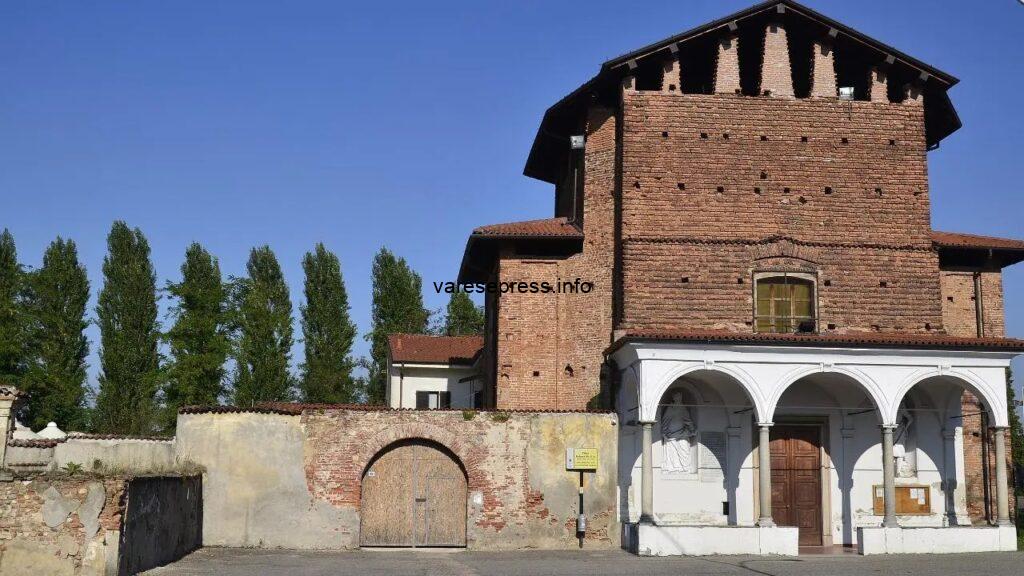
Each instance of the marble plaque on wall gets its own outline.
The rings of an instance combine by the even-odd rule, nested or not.
[[[727,451],[726,436],[723,432],[713,431],[701,431],[699,438],[700,449],[699,454],[700,478],[702,482],[721,482],[724,478],[724,467],[726,463],[726,455]]]

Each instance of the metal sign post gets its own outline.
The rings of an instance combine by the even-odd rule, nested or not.
[[[578,510],[576,533],[579,543],[579,548],[583,547],[586,530],[586,519],[584,511],[584,472],[596,472],[599,465],[599,451],[595,448],[566,448],[566,470],[571,471],[577,471],[579,475]]]

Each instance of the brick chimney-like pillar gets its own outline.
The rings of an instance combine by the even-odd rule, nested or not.
[[[907,84],[904,88],[904,92],[905,96],[904,101],[905,104],[919,105],[923,105],[923,93],[922,89],[923,87],[917,84]]]
[[[885,71],[878,68],[872,68],[870,71],[870,98],[872,102],[888,102],[887,87],[887,76]]]
[[[824,43],[815,42],[812,48],[813,54],[812,87],[811,96],[819,98],[834,98],[838,97],[836,75],[834,61],[834,55],[832,46]]]
[[[681,81],[680,68],[680,62],[677,54],[673,54],[663,63],[662,93],[680,93],[681,89],[680,85]]]
[[[785,29],[781,23],[773,23],[766,26],[761,82],[761,90],[763,94],[779,97],[794,98],[794,93],[789,55],[788,41]]]
[[[738,38],[735,35],[723,38],[719,42],[718,56],[716,65],[715,88],[715,94],[732,94],[739,93],[741,88],[739,72],[738,49]]]

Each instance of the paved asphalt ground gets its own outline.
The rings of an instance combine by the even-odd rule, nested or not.
[[[619,551],[502,552],[433,552],[411,551],[307,552],[207,548],[196,552],[176,563],[144,573],[148,576],[340,576],[344,575],[373,576],[644,576],[764,575],[775,576],[861,576],[878,575],[923,576],[955,574],[974,576],[1021,576],[1024,572],[1024,553],[877,556],[869,557],[846,555],[838,557],[806,556],[797,558],[729,557],[641,558]]]

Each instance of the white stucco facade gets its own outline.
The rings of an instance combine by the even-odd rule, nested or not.
[[[727,553],[728,544],[737,534],[732,528],[759,526],[759,428],[785,425],[815,427],[820,441],[821,545],[858,545],[858,533],[880,527],[884,519],[877,509],[883,483],[883,427],[895,432],[894,453],[895,483],[927,503],[927,511],[896,516],[900,528],[968,527],[960,402],[963,389],[970,390],[988,407],[995,427],[1007,426],[1006,371],[1013,354],[999,352],[676,343],[628,342],[612,354],[621,376],[616,405],[622,422],[619,453],[620,519],[626,526],[653,524],[657,529],[625,529],[640,554],[690,553],[667,545],[695,526],[722,528],[720,535],[701,532],[706,541],[721,540],[723,548],[701,546],[701,553]],[[643,476],[643,423],[651,423],[651,453],[652,515],[641,523]],[[766,553],[796,553],[796,531],[759,533],[762,541],[774,543]],[[974,548],[1000,549],[1000,531],[990,530],[962,539]],[[897,545],[880,546],[876,537],[867,550],[896,551]],[[929,536],[933,541],[957,541],[955,537]],[[888,533],[885,543],[900,540]],[[679,421],[688,422],[679,434]],[[687,464],[680,465],[680,450]]]
[[[474,408],[474,396],[481,386],[479,379],[473,379],[477,371],[473,366],[442,364],[410,363],[390,363],[387,396],[390,408],[416,408],[417,392],[450,392],[450,408]]]

